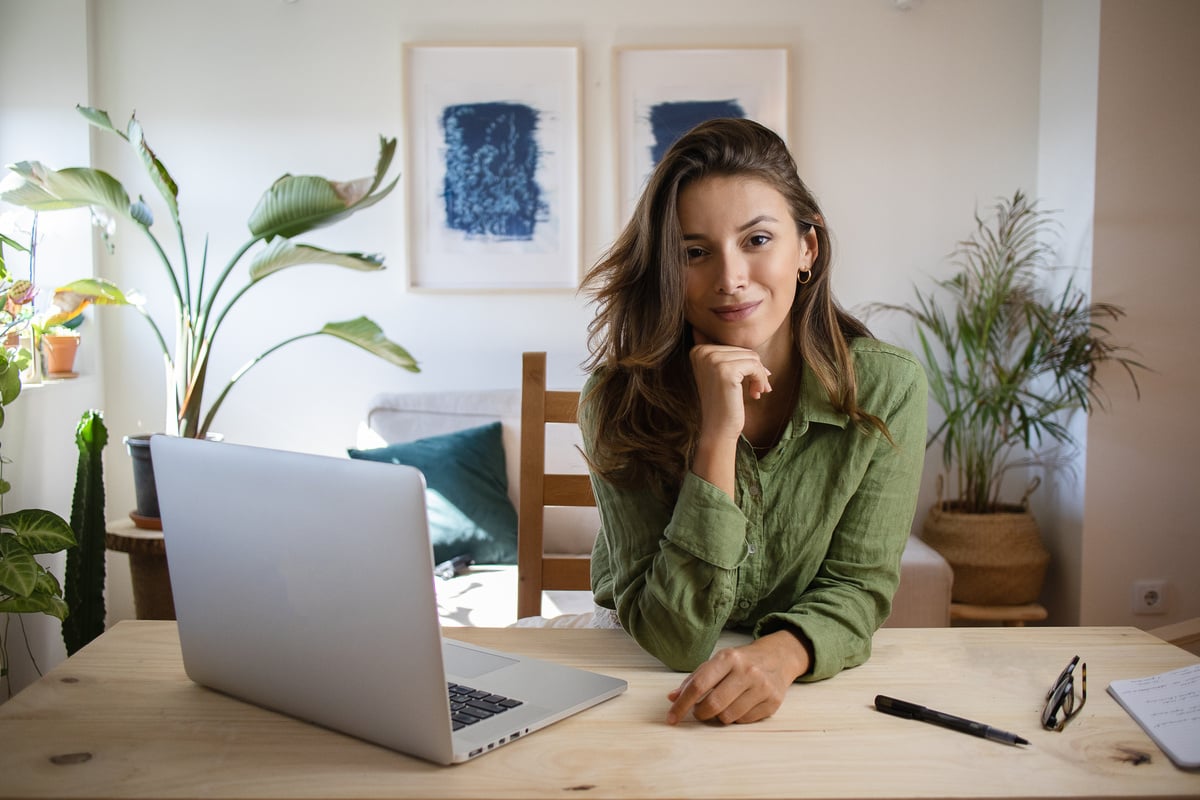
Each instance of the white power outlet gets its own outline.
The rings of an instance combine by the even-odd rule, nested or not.
[[[1149,579],[1134,581],[1132,588],[1132,613],[1142,615],[1166,614],[1168,610],[1167,583],[1165,579]]]

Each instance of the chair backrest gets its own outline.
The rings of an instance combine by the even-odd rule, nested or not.
[[[546,555],[543,544],[546,506],[596,506],[588,475],[584,474],[546,474],[546,425],[554,423],[577,424],[578,391],[547,391],[546,386],[546,354],[542,352],[523,353],[523,371],[521,401],[520,481],[518,518],[518,619],[541,615],[543,590],[590,590],[590,557],[586,555]]]

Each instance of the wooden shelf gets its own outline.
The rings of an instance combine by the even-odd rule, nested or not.
[[[1035,622],[1045,620],[1049,614],[1042,605],[1034,603],[1021,605],[978,605],[958,603],[951,603],[950,620],[1000,622],[1007,626],[1021,627],[1027,622]]]

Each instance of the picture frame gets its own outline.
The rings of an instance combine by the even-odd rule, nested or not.
[[[789,52],[787,47],[731,48],[733,47],[616,47],[614,59],[618,159],[619,163],[618,210],[620,226],[629,220],[641,191],[660,156],[678,136],[703,120],[723,116],[738,116],[755,119],[789,141]]]
[[[579,285],[581,257],[580,55],[578,45],[485,45],[412,43],[404,45],[404,112],[406,139],[408,286],[412,290],[465,291],[576,289]]]

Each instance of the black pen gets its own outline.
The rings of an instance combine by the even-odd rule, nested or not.
[[[990,726],[934,710],[915,704],[878,694],[874,700],[876,710],[899,717],[918,720],[935,724],[957,731],[1012,745],[1029,745],[1027,740],[1015,734],[994,728]]]

